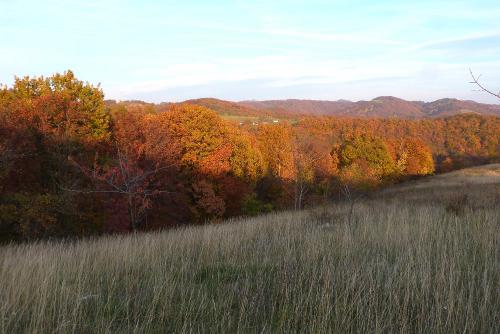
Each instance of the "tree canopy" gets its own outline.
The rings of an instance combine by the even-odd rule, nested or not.
[[[445,118],[416,120],[339,118],[333,117],[303,117],[290,121],[243,124],[225,119],[217,112],[205,107],[188,104],[153,105],[137,103],[105,103],[102,89],[77,79],[71,71],[49,77],[17,78],[12,87],[0,88],[0,232],[4,240],[23,240],[37,238],[79,236],[161,228],[281,209],[296,208],[336,199],[341,188],[348,185],[360,191],[367,191],[410,178],[498,160],[500,143],[500,118],[468,114]]]

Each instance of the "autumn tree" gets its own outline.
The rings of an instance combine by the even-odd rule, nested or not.
[[[56,74],[48,78],[40,77],[32,78],[28,77],[16,78],[11,91],[25,118],[28,121],[45,133],[76,138],[88,141],[102,140],[109,137],[109,116],[105,107],[102,90],[77,79],[70,70],[62,74]]]
[[[148,168],[142,166],[139,160],[132,155],[127,154],[117,149],[116,155],[111,162],[101,166],[96,162],[93,168],[84,168],[78,165],[85,175],[92,180],[93,187],[87,190],[79,189],[65,189],[72,192],[93,194],[102,193],[100,194],[119,195],[124,199],[127,210],[129,222],[129,229],[134,232],[139,228],[141,223],[145,220],[148,210],[152,208],[154,198],[170,191],[164,189],[165,183],[158,180],[158,176],[162,171],[172,166],[162,166],[157,164]]]
[[[256,134],[259,142],[259,149],[262,153],[265,169],[264,177],[260,180],[257,186],[257,198],[265,203],[271,203],[276,207],[286,208],[294,198],[293,181],[295,174],[294,153],[292,132],[292,128],[286,124],[263,124],[259,126]]]
[[[32,78],[28,77],[15,79],[14,85],[10,88],[3,87],[0,91],[0,132],[6,136],[0,139],[6,157],[10,157],[10,167],[14,158],[15,168],[8,169],[9,177],[2,182],[3,193],[0,197],[0,209],[16,208],[8,214],[2,214],[2,220],[10,220],[15,227],[13,231],[22,238],[70,233],[83,233],[93,227],[84,223],[92,215],[93,204],[89,203],[87,196],[70,196],[62,190],[62,186],[68,186],[76,182],[78,176],[71,172],[68,156],[74,154],[81,156],[88,155],[98,145],[109,137],[110,132],[107,112],[104,105],[102,90],[76,79],[71,71],[46,78],[42,77]],[[44,203],[37,206],[33,203]]]
[[[238,178],[246,181],[251,184],[255,184],[258,179],[262,177],[265,168],[263,155],[259,149],[258,140],[245,131],[234,127],[229,127],[229,140],[232,144],[232,154],[230,158],[230,163],[232,174]]]
[[[293,152],[294,166],[295,170],[293,175],[294,191],[294,209],[299,210],[302,208],[307,195],[315,191],[320,193],[323,198],[328,197],[332,180],[337,171],[337,161],[326,143],[319,141],[316,137],[306,133],[296,132],[293,141]]]
[[[159,127],[158,116],[135,112],[120,111],[122,112],[113,113],[112,124],[113,135],[111,139],[110,150],[100,158],[96,155],[92,167],[72,160],[77,167],[92,181],[92,187],[88,189],[68,189],[69,191],[86,193],[115,195],[123,199],[124,206],[127,211],[130,230],[134,231],[140,228],[147,217],[147,213],[153,206],[158,197],[173,193],[173,174],[178,166],[179,150],[168,129]]]
[[[180,150],[179,158],[183,182],[189,186],[193,203],[192,208],[195,219],[200,220],[220,217],[229,212],[237,212],[243,199],[262,172],[261,154],[256,150],[251,138],[224,121],[214,112],[206,108],[184,104],[171,106],[170,110],[159,115],[160,123],[172,133],[174,142],[178,143]]]
[[[425,175],[431,174],[435,171],[432,153],[426,144],[416,138],[406,138],[401,144],[397,154],[396,169],[400,174],[412,176]]]
[[[361,189],[366,189],[376,187],[383,183],[385,179],[394,172],[394,162],[384,141],[381,138],[365,135],[356,136],[336,147],[334,150],[339,159],[340,175],[343,183],[350,184]]]
[[[278,125],[273,124],[269,126],[265,124],[260,126],[258,133],[258,137],[260,145],[260,149],[262,153],[266,167],[267,172],[271,175],[281,179],[291,179],[294,173],[293,152],[293,145],[292,132],[289,126],[280,124]]]

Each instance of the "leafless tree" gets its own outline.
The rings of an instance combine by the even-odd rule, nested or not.
[[[67,191],[82,193],[94,193],[117,194],[122,196],[125,200],[129,217],[130,229],[135,231],[144,220],[148,211],[152,204],[151,199],[162,194],[167,194],[172,192],[162,189],[163,184],[155,177],[161,172],[172,167],[172,164],[160,166],[156,164],[147,168],[139,166],[138,162],[117,148],[116,162],[111,168],[103,169],[96,162],[92,168],[87,168],[83,167],[72,159],[69,159],[93,182],[93,189],[85,189],[63,188]]]

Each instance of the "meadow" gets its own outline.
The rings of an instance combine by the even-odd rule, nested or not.
[[[390,188],[354,202],[338,201],[326,206],[300,211],[279,212],[253,218],[234,219],[223,223],[187,227],[159,232],[111,236],[75,241],[43,241],[32,243],[7,245],[0,247],[0,333],[199,333],[482,333],[498,333],[500,321],[500,170],[499,164],[464,171],[429,177]]]

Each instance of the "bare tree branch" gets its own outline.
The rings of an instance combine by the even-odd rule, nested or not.
[[[173,193],[163,189],[159,189],[160,185],[157,180],[155,182],[155,175],[162,171],[173,167],[175,163],[161,166],[157,164],[149,168],[144,169],[139,166],[138,162],[117,148],[115,167],[105,170],[95,163],[93,168],[84,168],[70,157],[67,158],[81,170],[82,174],[90,178],[94,184],[94,189],[74,189],[60,187],[65,191],[88,194],[97,193],[119,194],[124,198],[127,204],[131,229],[136,230],[138,226],[146,215],[146,212],[150,205],[150,198],[163,194],[168,194]]]
[[[480,88],[479,89],[479,90],[487,93],[500,99],[500,91],[497,93],[494,92],[490,90],[483,86],[479,80],[481,76],[482,75],[476,76],[475,76],[470,68],[469,67],[469,71],[472,78],[472,80],[470,83],[475,85]]]

